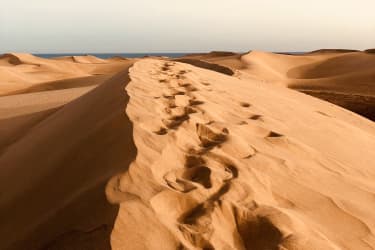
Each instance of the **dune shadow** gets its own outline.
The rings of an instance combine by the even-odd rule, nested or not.
[[[198,67],[214,71],[231,76],[234,75],[235,72],[231,69],[222,65],[211,63],[204,61],[196,59],[189,59],[185,58],[187,59],[175,59],[174,61],[185,63]]]
[[[61,250],[65,249],[96,250],[102,250],[111,249],[110,237],[119,209],[119,205],[109,204],[105,192],[107,183],[113,176],[127,171],[137,152],[133,139],[133,126],[125,111],[129,97],[124,89],[129,81],[128,67],[98,87],[85,95],[69,103],[49,116],[38,124],[37,128],[17,140],[12,146],[13,150],[0,156],[0,163],[12,162],[13,173],[3,164],[0,172],[8,171],[7,176],[14,176],[13,185],[25,185],[24,192],[18,192],[8,189],[8,201],[3,196],[0,200],[0,214],[7,214],[0,226],[0,249],[46,249]],[[28,183],[22,183],[17,179],[19,175],[31,176],[38,180]],[[1,177],[1,188],[8,186],[8,181]],[[26,150],[25,144],[33,145],[32,150]],[[23,172],[15,171],[22,168]]]

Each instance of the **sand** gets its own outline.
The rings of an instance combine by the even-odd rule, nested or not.
[[[374,121],[375,121],[375,91],[374,87],[375,73],[374,69],[375,65],[375,54],[368,50],[364,51],[329,49],[324,49],[298,55],[279,54],[259,51],[253,51],[243,54],[233,54],[221,52],[217,52],[206,54],[186,56],[186,59],[194,59],[195,63],[184,61],[196,66],[200,66],[197,61],[220,65],[228,68],[233,71],[236,76],[242,79],[257,80],[267,84],[285,86],[319,98],[330,102],[360,114]]]
[[[371,81],[371,52],[318,51],[310,54],[296,56],[256,52],[241,54],[216,52],[205,55],[193,55],[175,60],[164,58],[147,58],[130,61],[120,58],[105,60],[89,56],[46,59],[26,55],[8,56],[0,60],[4,68],[0,76],[7,96],[0,97],[0,211],[2,217],[0,225],[0,249],[260,249],[375,249],[374,179],[375,175],[375,124],[371,120],[336,105],[300,92],[325,88],[333,92],[363,96],[374,91]],[[363,80],[358,88],[349,82],[350,77]],[[327,79],[316,88],[311,78]],[[23,79],[16,83],[11,79]]]
[[[103,81],[106,75],[110,76],[133,63],[135,60],[105,60],[91,56],[77,56],[47,59],[34,56],[30,54],[16,53],[9,53],[0,57],[0,96],[39,91],[49,90],[90,85],[96,85]],[[73,80],[79,79],[79,82]]]

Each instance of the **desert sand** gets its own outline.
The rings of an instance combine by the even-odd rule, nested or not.
[[[102,59],[89,56],[45,59],[26,54],[7,54],[0,59],[0,141],[0,249],[260,249],[375,249],[375,123],[365,117],[333,104],[332,94],[360,96],[361,107],[365,107],[364,97],[375,95],[373,54],[367,52],[326,50],[300,55],[277,54],[255,51],[244,54],[218,52],[184,57],[179,59],[149,58],[131,60],[122,58]],[[328,94],[332,103],[313,97],[316,92]]]
[[[365,51],[325,49],[302,54],[295,55],[285,54],[280,54],[258,51],[253,51],[243,54],[239,54],[224,52],[214,52],[207,54],[195,55],[191,55],[184,58],[185,62],[197,65],[197,63],[206,62],[226,67],[240,78],[243,79],[258,80],[266,83],[285,86],[336,104],[375,121],[375,91],[374,87],[375,75],[375,54],[371,49]]]

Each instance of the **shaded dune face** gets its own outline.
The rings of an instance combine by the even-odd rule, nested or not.
[[[227,67],[216,64],[211,63],[200,60],[194,59],[177,59],[173,61],[175,61],[190,64],[194,66],[211,70],[228,75],[234,75],[235,72],[231,69]]]
[[[240,80],[235,77],[181,63],[162,60],[147,59],[137,62],[130,70],[131,81],[126,88],[130,99],[126,112],[134,125],[134,141],[138,150],[137,157],[127,172],[112,179],[107,187],[107,195],[112,202],[120,204],[120,208],[111,237],[112,249],[321,249],[367,249],[375,244],[372,225],[375,220],[375,215],[369,207],[374,203],[372,181],[374,177],[372,150],[375,145],[373,123],[342,109],[306,95],[281,87],[262,84],[258,81]],[[361,153],[352,149],[357,147],[364,147]],[[348,138],[348,134],[358,135]]]
[[[11,54],[5,54],[1,56],[0,57],[0,61],[5,65],[9,64],[14,65],[18,65],[22,63],[20,59],[16,56]]]
[[[0,228],[1,236],[0,249],[110,249],[110,235],[119,207],[108,203],[105,193],[105,188],[109,179],[118,173],[125,171],[130,163],[135,157],[136,151],[132,139],[132,125],[125,113],[128,97],[124,88],[129,80],[127,68],[87,94],[59,108],[1,120],[0,129],[6,128],[7,133],[0,139],[0,184],[2,192],[0,200],[0,213],[8,216],[2,217]]]

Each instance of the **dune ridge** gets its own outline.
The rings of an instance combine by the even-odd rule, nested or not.
[[[374,233],[375,215],[372,210],[374,189],[373,180],[375,172],[370,166],[374,166],[375,127],[373,123],[350,112],[319,100],[282,87],[261,84],[180,63],[149,59],[136,62],[129,72],[131,80],[127,87],[130,100],[126,111],[134,126],[134,141],[139,153],[127,172],[112,179],[108,185],[106,193],[111,202],[121,205],[111,237],[112,249],[371,249],[375,243]],[[352,151],[353,147],[361,147],[361,152]]]

